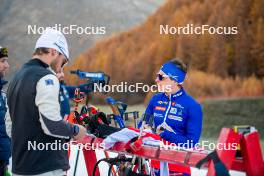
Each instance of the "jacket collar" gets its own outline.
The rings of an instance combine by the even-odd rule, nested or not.
[[[185,90],[182,88],[175,93],[171,95],[172,98],[176,98],[181,96],[185,94]]]
[[[31,65],[31,64],[34,65],[39,65],[45,68],[48,68],[49,66],[49,65],[45,63],[38,58],[34,58],[32,59],[27,63]]]
[[[176,98],[186,94],[185,90],[182,88],[181,89],[176,92],[177,93],[172,94],[169,96],[167,96],[164,92],[164,96],[169,99],[178,99]]]

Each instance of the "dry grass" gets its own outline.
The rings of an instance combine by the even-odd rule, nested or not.
[[[238,77],[234,78],[222,78],[216,75],[212,74],[205,73],[200,71],[191,71],[188,75],[185,85],[185,87],[191,95],[192,95],[197,98],[202,98],[202,99],[210,97],[215,97],[213,98],[222,97],[253,97],[264,96],[264,79],[258,79],[254,76],[249,77],[244,79]]]

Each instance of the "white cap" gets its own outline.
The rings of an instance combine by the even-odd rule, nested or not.
[[[40,37],[37,41],[36,44],[35,49],[42,47],[48,48],[52,48],[56,50],[62,54],[69,60],[69,52],[67,43],[66,39],[63,34],[59,31],[55,30],[51,28],[47,28]]]

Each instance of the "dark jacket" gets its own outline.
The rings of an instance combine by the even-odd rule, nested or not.
[[[3,85],[7,83],[7,81],[5,81],[0,78],[0,93],[1,91],[0,98],[0,160],[9,162],[8,161],[10,157],[11,153],[10,143],[11,143],[10,139],[6,132],[5,120],[6,110],[7,112],[6,101],[6,95],[2,90]]]
[[[59,81],[52,71],[47,67],[49,66],[38,59],[33,59],[25,64],[21,68],[10,83],[7,94],[9,111],[12,122],[12,170],[14,174],[29,175],[35,175],[59,169],[65,170],[69,169],[68,154],[67,150],[63,148],[52,149],[50,144],[60,143],[56,146],[62,145],[75,134],[73,125],[66,123],[60,115],[59,109]],[[47,146],[43,151],[39,148],[33,149],[32,144],[43,144]]]

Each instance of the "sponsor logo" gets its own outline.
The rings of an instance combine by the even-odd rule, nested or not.
[[[174,98],[182,95],[183,93],[184,92],[180,92],[174,95],[173,96]]]
[[[163,114],[158,113],[154,113],[154,117],[163,117]]]
[[[180,116],[182,116],[182,109],[179,109],[178,114]]]
[[[168,104],[168,102],[160,101],[158,101],[158,104]]]
[[[177,102],[172,102],[171,105],[178,108],[184,109],[184,107],[180,104],[175,103]]]
[[[60,96],[60,101],[64,101],[64,97],[62,96]]]
[[[46,81],[45,79],[45,84],[48,85],[54,85],[54,83],[52,79],[47,79]]]
[[[180,104],[175,103],[174,106],[178,108],[184,109],[184,107]]]
[[[172,115],[168,115],[168,118],[173,120],[182,121],[183,118],[179,116]]]
[[[165,111],[167,109],[165,107],[157,106],[156,105],[155,110]]]
[[[177,114],[177,108],[173,108],[173,106],[170,110],[170,113],[175,114]]]

